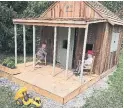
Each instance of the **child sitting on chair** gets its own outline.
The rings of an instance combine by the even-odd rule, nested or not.
[[[37,55],[38,59],[41,61],[45,60],[46,54],[47,56],[46,47],[46,43],[44,41],[41,46],[41,48],[39,48],[39,49],[36,55]]]
[[[87,58],[88,59],[84,60],[84,66],[83,64],[84,69],[85,69],[89,67],[89,69],[93,61],[93,56],[92,58],[93,52],[92,50],[88,50],[87,54]],[[81,71],[81,69],[82,63],[79,63],[75,71],[77,71],[79,74]]]
[[[92,50],[88,50],[87,55],[88,53],[87,57],[89,57],[85,60],[84,61],[84,68],[88,66],[92,66],[91,65],[93,61],[93,56],[92,58],[93,52]]]

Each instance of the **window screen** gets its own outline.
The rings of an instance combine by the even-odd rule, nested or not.
[[[116,51],[117,49],[119,38],[119,33],[114,33],[113,31],[112,35],[111,46],[110,52]]]

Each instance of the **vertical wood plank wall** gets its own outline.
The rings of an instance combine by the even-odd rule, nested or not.
[[[84,39],[84,37],[85,29],[81,28],[82,29],[77,29],[77,34],[75,38],[76,38],[75,50],[74,55],[74,62],[73,60],[74,64],[73,62],[74,65],[73,65],[75,69],[78,61],[79,60],[83,59],[82,58],[82,50]]]
[[[53,52],[54,38],[54,28],[52,27],[43,27],[41,31],[41,43],[44,42],[48,43],[47,44],[47,61],[52,63],[53,61]]]
[[[88,18],[103,18],[91,8],[82,1],[61,1],[55,4],[55,5],[50,8],[49,9],[49,10],[42,14],[41,17],[48,18],[72,18],[76,17],[81,18],[79,17]]]
[[[117,26],[114,26],[114,27],[111,25],[107,23],[101,23],[101,24],[99,23],[97,27],[97,31],[96,38],[97,36],[94,48],[96,58],[95,59],[94,67],[93,72],[97,73],[95,74],[100,74],[111,68],[115,65],[117,65],[119,57],[120,50],[121,46],[122,31],[121,27]],[[118,47],[117,51],[111,52],[110,51],[111,42],[112,38],[112,33],[114,29],[114,32],[118,32],[120,33],[119,38]]]

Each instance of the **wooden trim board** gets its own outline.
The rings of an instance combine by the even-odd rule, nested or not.
[[[21,72],[19,70],[15,68],[16,69],[13,69],[6,67],[2,65],[0,65],[0,70],[12,75],[19,74]]]
[[[15,75],[8,73],[10,72],[6,72],[8,68],[6,67],[5,67],[0,68],[0,70],[3,72],[0,72],[0,77],[4,77],[9,79],[10,80],[15,82],[21,86],[24,86],[28,88],[28,90],[32,90],[38,93],[43,96],[47,97],[56,101],[62,104],[64,104],[71,100],[72,99],[76,96],[83,92],[95,83],[107,75],[112,72],[116,69],[116,66],[114,66],[114,67],[110,69],[102,74],[98,76],[86,83],[82,85],[78,88],[74,90],[74,91],[70,93],[66,96],[65,97],[61,97],[48,91],[38,87],[35,85],[30,84],[15,77],[13,76]],[[4,68],[5,71],[2,70],[2,68]]]

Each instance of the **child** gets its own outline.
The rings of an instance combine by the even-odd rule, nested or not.
[[[88,53],[87,58],[88,59],[84,60],[84,66],[83,64],[84,69],[89,68],[90,68],[91,65],[93,61],[93,56],[92,58],[93,52],[92,50],[88,50],[87,55]],[[81,68],[82,64],[80,61],[80,65],[79,63],[76,70],[79,74],[81,72]]]
[[[46,54],[47,56],[46,47],[46,43],[44,41],[41,46],[41,48],[39,48],[39,49],[36,55],[37,55],[38,59],[41,61],[45,60]]]
[[[92,50],[88,50],[87,54],[88,52],[88,57],[85,61],[84,59],[84,67],[88,66],[92,66],[91,65],[93,61],[93,56],[92,58],[93,52]]]

